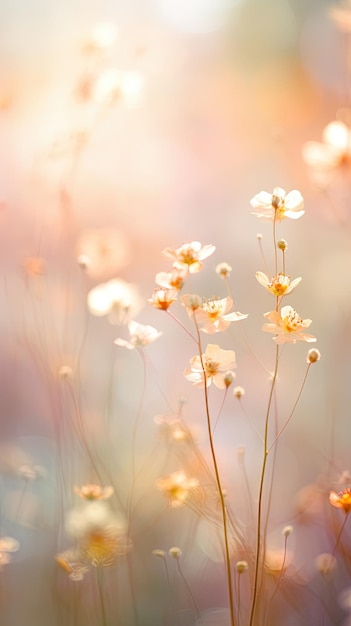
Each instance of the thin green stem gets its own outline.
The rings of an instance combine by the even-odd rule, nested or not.
[[[213,440],[212,434],[207,384],[206,375],[202,351],[201,337],[195,314],[194,315],[194,320],[197,334],[199,354],[204,380],[204,387],[205,405],[209,442],[214,469],[221,509],[223,524],[223,530],[225,554],[226,571],[228,587],[230,618],[230,626],[235,626],[234,605],[232,582],[232,577],[230,561],[230,556],[228,534],[227,514],[221,482]]]
[[[268,442],[269,420],[275,385],[277,377],[279,360],[279,344],[276,348],[275,365],[266,413],[265,422],[263,446],[264,450],[259,487],[258,505],[257,528],[256,553],[252,602],[249,626],[253,626],[257,601],[258,579],[259,566],[260,562],[261,544],[261,529],[262,519],[263,497],[263,492],[268,454]]]

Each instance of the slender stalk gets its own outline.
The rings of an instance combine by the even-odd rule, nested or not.
[[[339,531],[337,537],[334,549],[332,554],[335,556],[341,537],[343,531],[347,521],[348,517],[348,513],[346,513],[345,516],[343,523],[341,526]]]
[[[221,509],[223,524],[223,530],[225,554],[226,571],[228,587],[230,618],[230,626],[235,626],[234,605],[232,582],[232,577],[230,559],[230,553],[229,548],[227,514],[221,482],[214,445],[213,441],[209,405],[208,393],[205,369],[202,353],[202,347],[200,333],[196,318],[196,314],[194,314],[194,319],[197,335],[199,354],[204,380],[204,387],[205,405],[209,442],[214,469]]]
[[[102,577],[102,567],[98,567],[96,568],[97,578],[97,584],[99,596],[101,612],[101,620],[102,626],[107,626],[107,623],[106,610],[103,592]]]
[[[258,579],[259,566],[260,562],[261,542],[261,529],[262,519],[263,497],[263,492],[266,470],[267,461],[269,452],[268,447],[268,441],[269,419],[272,403],[274,390],[277,377],[279,360],[279,344],[276,348],[275,367],[272,380],[265,419],[264,437],[263,444],[264,451],[261,472],[259,487],[258,507],[257,526],[256,554],[255,561],[255,567],[253,589],[253,593],[249,626],[253,626],[257,601]]]

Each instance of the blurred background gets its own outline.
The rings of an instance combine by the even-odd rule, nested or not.
[[[349,466],[350,282],[350,42],[351,6],[319,0],[205,0],[18,1],[2,0],[0,11],[0,245],[2,301],[0,312],[1,534],[14,536],[22,546],[0,573],[0,612],[5,626],[97,623],[89,604],[82,610],[80,594],[61,581],[53,556],[66,546],[64,516],[75,500],[71,488],[97,479],[68,417],[76,404],[97,463],[104,458],[103,479],[112,483],[118,496],[113,504],[126,513],[130,478],[130,449],[135,421],[139,419],[135,452],[137,470],[145,473],[134,489],[137,554],[133,573],[141,626],[162,623],[158,604],[165,578],[150,556],[152,550],[185,543],[185,564],[203,610],[226,605],[226,595],[213,580],[217,565],[201,526],[195,558],[190,549],[195,528],[188,511],[176,511],[173,523],[168,522],[166,504],[153,487],[156,477],[179,469],[166,449],[153,456],[160,446],[154,416],[175,413],[184,399],[183,416],[206,459],[208,450],[200,396],[182,376],[194,351],[186,334],[165,315],[145,302],[154,289],[155,274],[171,267],[162,250],[195,240],[217,246],[201,274],[191,277],[185,289],[207,297],[227,295],[214,269],[223,260],[231,264],[235,308],[250,315],[242,325],[249,345],[268,370],[273,369],[274,349],[270,336],[260,332],[264,313],[272,308],[271,297],[256,283],[255,271],[266,271],[256,238],[259,232],[269,268],[273,263],[271,227],[251,214],[250,199],[262,189],[271,193],[275,186],[302,191],[307,214],[299,221],[284,220],[277,233],[288,241],[287,273],[304,281],[289,299],[303,318],[310,318],[323,359],[311,371],[299,408],[280,443],[273,497],[272,529],[293,519],[298,491],[311,483],[325,490]],[[87,293],[98,284],[117,277],[136,285],[144,304],[136,318],[161,330],[164,336],[148,349],[146,391],[143,395],[144,365],[137,354],[114,346],[115,337],[127,338],[127,329],[88,313]],[[262,446],[231,396],[221,416],[216,438],[226,488],[233,499],[240,484],[239,463],[233,452],[243,445],[255,499]],[[257,429],[261,428],[270,379],[253,358],[236,326],[217,343],[237,352],[237,383],[245,387],[246,410]],[[286,348],[278,390],[282,421],[289,414],[303,379],[307,349],[300,345]],[[346,138],[336,151],[325,147],[324,128],[335,119],[346,126]],[[324,548],[322,537],[311,543],[310,528],[303,530],[297,552],[301,557],[308,544],[311,549],[310,573],[315,556]],[[120,624],[132,624],[128,606],[119,616]],[[194,623],[185,612],[176,624]],[[216,412],[223,396],[213,394]],[[184,310],[178,316],[188,325]]]

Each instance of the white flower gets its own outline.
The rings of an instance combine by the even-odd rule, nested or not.
[[[206,380],[206,386],[210,385],[212,381],[219,389],[226,389],[226,377],[229,371],[236,367],[235,352],[231,350],[223,350],[218,345],[208,344],[206,351],[202,356],[203,367],[199,356],[194,356],[190,361],[190,368],[184,371],[185,377],[197,387],[204,387],[204,376]],[[231,372],[234,378],[234,372]]]
[[[163,255],[173,260],[173,267],[181,270],[185,270],[191,273],[197,273],[202,269],[203,265],[202,261],[209,256],[215,251],[215,246],[210,244],[202,246],[201,242],[195,241],[183,244],[179,247],[175,249],[168,248],[163,251]]]
[[[304,332],[311,324],[312,320],[308,319],[302,319],[295,310],[290,306],[282,307],[281,312],[275,311],[269,312],[264,315],[271,323],[264,324],[262,330],[276,335],[273,339],[277,344],[288,343],[295,343],[298,341],[315,342],[317,338]]]
[[[162,333],[153,327],[149,325],[142,325],[135,321],[131,321],[128,325],[130,336],[130,342],[120,338],[117,338],[114,342],[118,346],[125,347],[130,350],[137,348],[143,348],[145,347],[157,339]]]
[[[262,191],[253,197],[250,202],[251,205],[254,210],[252,213],[258,217],[263,221],[275,221],[279,222],[286,217],[293,219],[298,219],[306,212],[303,210],[304,202],[302,195],[298,190],[293,190],[288,193],[283,189],[279,187],[275,187],[272,194],[265,191]]]
[[[290,277],[282,273],[280,273],[270,279],[261,271],[257,271],[255,275],[258,282],[276,297],[280,297],[287,294],[291,293],[294,288],[301,282],[302,278],[299,277],[290,282]]]
[[[108,315],[111,323],[119,325],[125,324],[129,322],[131,318],[139,312],[142,306],[142,301],[135,286],[121,279],[113,279],[105,283],[102,283],[93,288],[88,294],[88,308],[91,313],[96,316],[103,316]]]

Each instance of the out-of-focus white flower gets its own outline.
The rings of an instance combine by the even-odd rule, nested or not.
[[[105,500],[111,497],[114,492],[113,486],[108,486],[102,487],[99,485],[91,483],[87,483],[79,487],[74,487],[74,492],[81,498],[87,500]]]
[[[117,29],[116,25],[110,22],[101,22],[96,24],[87,40],[84,44],[84,49],[88,52],[104,52],[111,48],[114,44],[116,40],[117,36]]]
[[[192,493],[199,485],[199,481],[195,478],[190,478],[182,471],[178,471],[171,474],[167,477],[158,479],[156,483],[157,488],[162,491],[165,496],[168,500],[171,508],[176,508],[184,505],[190,497]]]
[[[92,87],[92,99],[99,105],[107,106],[112,105],[121,100],[127,106],[132,107],[139,103],[144,86],[144,76],[138,72],[134,71],[124,71],[111,68],[105,70],[96,80]]]
[[[120,325],[127,324],[140,310],[142,306],[142,301],[138,293],[136,286],[121,279],[113,279],[105,283],[102,283],[93,288],[88,294],[88,308],[91,313],[96,316],[109,316],[109,321],[113,324]]]
[[[156,275],[155,279],[155,283],[161,287],[168,289],[174,289],[180,291],[182,288],[187,274],[187,270],[181,269],[173,268],[171,272],[160,272]]]
[[[201,306],[196,312],[197,323],[205,325],[201,329],[204,333],[212,334],[226,330],[230,325],[231,322],[238,321],[247,318],[248,314],[243,314],[239,312],[235,312],[229,313],[233,303],[232,299],[229,297],[221,298],[215,298],[204,301]]]
[[[176,289],[160,288],[156,288],[153,293],[151,297],[147,301],[153,306],[161,310],[167,311],[170,306],[176,301],[177,297],[177,293],[178,293]]]
[[[86,229],[80,233],[76,245],[79,264],[89,276],[99,279],[107,278],[114,274],[128,264],[130,259],[130,247],[127,238],[122,231],[115,229]]]
[[[117,338],[114,342],[117,346],[125,347],[130,350],[137,348],[143,348],[153,342],[163,334],[153,327],[149,325],[142,325],[135,321],[131,321],[128,325],[130,336],[130,341],[125,340],[121,338]]]
[[[201,242],[195,241],[192,242],[183,244],[179,247],[175,249],[167,248],[163,251],[163,255],[173,260],[173,267],[181,270],[185,270],[191,273],[197,273],[202,269],[203,265],[202,261],[215,252],[215,246],[210,244],[202,246]]]
[[[258,217],[263,221],[273,221],[280,222],[283,218],[299,219],[305,212],[303,208],[304,202],[302,195],[298,190],[293,190],[288,193],[282,188],[278,187],[275,187],[272,194],[265,191],[262,191],[253,197],[250,202],[251,205],[254,210],[252,213]]]
[[[341,121],[332,121],[323,130],[323,142],[309,141],[304,144],[302,150],[302,155],[306,164],[313,169],[318,170],[330,170],[340,165],[343,160],[351,156],[351,135],[349,127]],[[350,17],[351,15],[351,6],[350,8]]]

